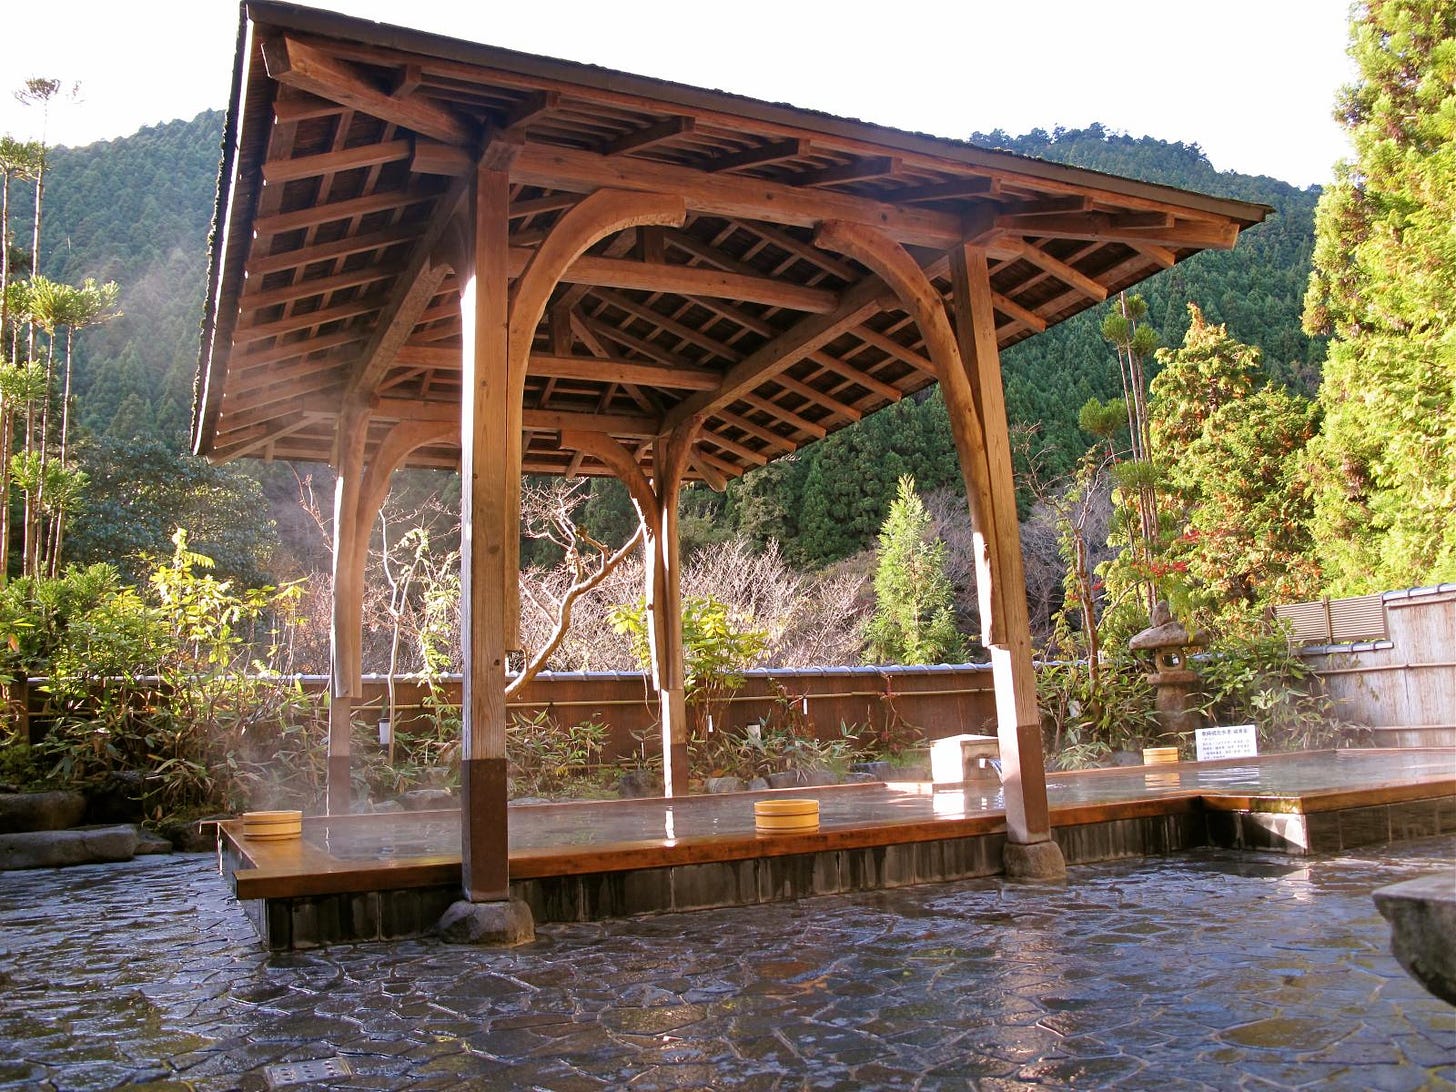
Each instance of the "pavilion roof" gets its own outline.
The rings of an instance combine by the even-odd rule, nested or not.
[[[999,345],[1004,349],[1203,249],[1232,247],[1240,230],[1265,218],[1267,206],[1207,196],[728,94],[449,39],[281,3],[244,4],[220,179],[195,408],[194,449],[207,456],[329,460],[342,398],[365,382],[374,401],[372,445],[398,420],[459,420],[460,286],[432,263],[487,138],[511,141],[511,266],[519,272],[559,216],[585,195],[605,187],[682,195],[689,211],[681,228],[639,227],[605,238],[574,264],[552,297],[536,335],[525,394],[524,470],[539,473],[606,473],[604,466],[560,443],[561,429],[608,432],[650,462],[651,440],[688,415],[706,416],[692,462],[694,475],[717,483],[788,453],[936,381],[916,325],[889,288],[855,261],[814,245],[814,227],[827,219],[873,224],[902,243],[948,296],[948,249],[967,239],[988,246]],[[459,443],[450,438],[416,450],[412,465],[455,466]]]

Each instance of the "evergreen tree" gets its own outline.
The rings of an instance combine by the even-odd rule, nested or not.
[[[1152,385],[1150,404],[1153,445],[1162,469],[1167,501],[1183,534],[1169,543],[1163,565],[1180,577],[1184,572],[1206,611],[1223,616],[1254,606],[1303,599],[1318,591],[1317,571],[1311,559],[1309,487],[1303,472],[1304,448],[1317,429],[1318,409],[1310,400],[1267,382],[1259,351],[1230,337],[1225,326],[1210,323],[1190,304],[1191,325],[1180,349],[1158,352],[1163,369]]]
[[[1315,541],[1331,594],[1342,595],[1456,579],[1456,306],[1456,6],[1449,0],[1369,0],[1353,14],[1351,54],[1359,65],[1359,81],[1344,90],[1336,115],[1350,131],[1357,161],[1339,167],[1337,182],[1320,199],[1313,273],[1306,299],[1305,328],[1333,335],[1319,398],[1324,411],[1324,432],[1311,448],[1319,485],[1315,502]]]
[[[913,477],[905,476],[898,481],[897,494],[879,536],[878,564],[874,580],[877,607],[868,627],[867,663],[925,664],[947,662],[963,658],[964,644],[954,624],[954,591],[945,571],[945,543],[929,539],[931,519],[917,493]]]

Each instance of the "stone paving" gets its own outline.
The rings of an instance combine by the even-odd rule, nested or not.
[[[543,928],[535,944],[506,952],[465,949],[423,940],[266,955],[208,858],[180,857],[0,875],[0,1089],[266,1089],[268,1065],[342,1056],[354,1075],[306,1087],[361,1089],[733,1089],[1278,1088],[1456,1088],[1456,1009],[1424,993],[1389,956],[1389,930],[1370,900],[1373,888],[1450,867],[1456,838],[1447,837],[1306,861],[1217,850],[1072,869],[1068,884],[1015,886],[980,880],[759,907]]]

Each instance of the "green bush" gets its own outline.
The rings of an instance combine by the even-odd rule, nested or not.
[[[6,626],[7,675],[42,676],[50,731],[33,750],[50,783],[82,788],[122,773],[140,773],[147,814],[241,809],[260,799],[273,803],[284,797],[307,806],[316,800],[322,786],[322,705],[279,671],[297,589],[236,589],[210,576],[211,560],[188,549],[186,533],[176,532],[172,557],[155,561],[147,589],[128,587],[110,565],[72,567],[55,580],[16,580],[0,592],[0,622]]]
[[[1146,667],[1131,656],[1120,656],[1101,662],[1095,684],[1085,662],[1052,663],[1041,666],[1037,681],[1038,699],[1049,756],[1058,768],[1067,769],[1093,765],[1117,750],[1138,750],[1159,733],[1153,687],[1146,681]]]
[[[607,727],[594,718],[563,728],[547,709],[531,715],[515,713],[507,727],[507,756],[515,796],[595,795],[603,789],[604,772],[600,760],[607,737]]]
[[[1324,694],[1320,681],[1293,651],[1283,634],[1255,636],[1226,636],[1217,640],[1196,664],[1200,679],[1199,710],[1210,724],[1255,723],[1261,751],[1283,751],[1324,748],[1338,744],[1346,726],[1335,715],[1333,702]]]

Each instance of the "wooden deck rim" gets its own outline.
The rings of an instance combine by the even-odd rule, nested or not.
[[[583,847],[572,846],[520,849],[511,852],[509,870],[512,880],[607,873],[862,849],[1005,834],[1004,815],[998,811],[972,815],[920,818],[903,822],[826,822],[813,832],[760,835],[752,831],[627,841]],[[460,881],[460,859],[456,853],[378,861],[342,861],[307,841],[260,844],[243,839],[240,820],[220,823],[220,833],[252,867],[237,869],[233,878],[238,899],[264,899],[449,885]],[[1064,805],[1051,809],[1053,829],[1121,820],[1210,812],[1310,814],[1431,799],[1456,799],[1456,776],[1406,783],[1380,783],[1359,788],[1284,795],[1229,794],[1199,789],[1175,789],[1137,799]],[[865,785],[827,786],[813,790],[836,795],[884,789],[884,782]],[[623,800],[533,806],[613,809],[642,801]],[[397,813],[349,816],[350,825],[375,825],[398,820]],[[456,811],[410,813],[415,820],[454,819]],[[305,828],[329,824],[328,817],[305,818]],[[785,795],[803,790],[778,790]]]

